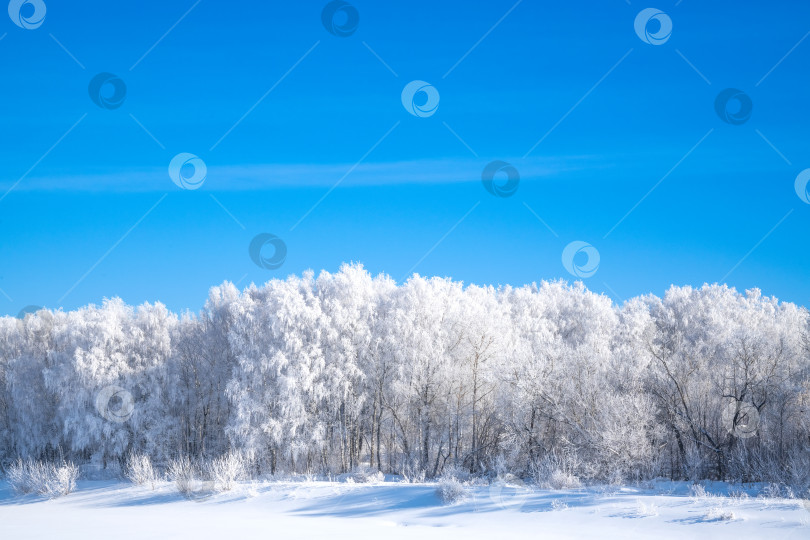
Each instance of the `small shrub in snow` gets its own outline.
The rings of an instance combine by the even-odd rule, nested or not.
[[[729,497],[734,503],[739,504],[748,501],[750,497],[748,493],[742,489],[733,489],[729,491]]]
[[[454,504],[463,500],[467,497],[467,492],[462,483],[458,480],[454,478],[442,478],[439,482],[436,490],[436,494],[443,504]]]
[[[650,503],[649,505],[645,503],[639,499],[636,503],[636,507],[635,514],[638,517],[652,517],[658,515],[658,507],[654,504]]]
[[[315,473],[311,472],[308,472],[304,474],[304,481],[308,483],[310,483],[315,482],[318,478],[318,477]]]
[[[692,496],[695,500],[700,500],[713,498],[715,497],[711,493],[707,492],[706,488],[701,484],[695,483],[690,488],[690,492]]]
[[[760,494],[761,497],[778,499],[782,497],[782,490],[779,484],[775,483],[770,483],[764,487]]]
[[[75,488],[79,473],[78,468],[71,462],[63,463],[59,466],[51,465],[51,469],[54,473],[52,477],[55,480],[52,484],[52,488],[47,493],[51,496],[59,496],[66,495],[73,491]]]
[[[382,482],[385,478],[383,473],[376,469],[365,467],[361,467],[350,473],[340,476],[344,481],[352,483],[367,483]]]
[[[557,511],[568,509],[568,505],[564,501],[556,499],[551,502],[551,504],[552,510]]]
[[[557,454],[553,453],[546,456],[538,463],[533,468],[533,473],[536,483],[540,486],[549,489],[553,489],[557,490],[578,488],[582,485],[580,480],[575,473],[579,465],[579,460],[574,454],[570,453]]]
[[[23,461],[18,459],[16,463],[12,464],[8,471],[8,480],[14,490],[20,494],[36,493],[52,498],[66,495],[73,491],[78,477],[78,469],[73,463],[69,462],[58,465],[50,463],[36,462],[32,460]]]
[[[213,483],[214,489],[220,491],[229,491],[236,485],[236,481],[245,477],[246,473],[245,459],[240,453],[234,452],[230,453],[215,459],[206,464],[205,471],[209,481]]]
[[[407,466],[402,469],[401,473],[402,482],[407,483],[421,483],[425,481],[426,475],[426,471],[422,469],[415,466]]]
[[[188,498],[197,499],[206,497],[217,492],[228,491],[234,488],[237,481],[246,478],[248,469],[248,460],[243,454],[236,452],[231,452],[213,460],[194,463],[186,456],[170,461],[168,471],[169,479],[174,482],[179,492]]]
[[[705,521],[731,521],[737,518],[735,514],[731,511],[725,508],[719,507],[713,507],[708,510],[704,517]]]
[[[145,455],[132,453],[128,458],[125,470],[126,477],[134,484],[139,485],[150,485],[154,490],[158,477],[149,457]]]
[[[470,473],[468,469],[452,464],[445,466],[441,472],[441,477],[446,478],[454,478],[464,483],[471,481],[474,479],[472,474]],[[503,476],[500,473],[498,476],[499,477]]]
[[[170,461],[168,471],[169,478],[174,482],[179,492],[185,496],[189,496],[195,491],[196,485],[196,470],[188,457],[184,456]]]
[[[579,488],[581,485],[580,480],[572,474],[561,470],[555,470],[549,477],[546,483],[553,489],[558,490]]]

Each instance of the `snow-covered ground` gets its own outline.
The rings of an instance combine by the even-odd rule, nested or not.
[[[108,481],[81,481],[73,494],[54,500],[15,495],[6,482],[0,482],[0,539],[43,538],[77,539],[96,538],[133,539],[154,538],[235,539],[254,538],[415,538],[425,540],[432,538],[539,538],[608,538],[679,539],[709,538],[810,539],[810,510],[802,500],[731,496],[696,496],[685,483],[660,483],[649,489],[630,487],[585,488],[565,491],[533,490],[502,484],[467,486],[467,500],[446,506],[436,497],[436,484],[316,482],[282,482],[242,483],[232,492],[210,495],[203,493],[191,500],[182,497],[168,481],[153,489]],[[709,492],[729,494],[728,485],[707,486]]]

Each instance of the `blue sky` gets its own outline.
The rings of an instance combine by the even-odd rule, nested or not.
[[[228,279],[241,287],[309,269],[336,271],[342,262],[356,261],[400,280],[411,272],[452,277],[469,283],[521,285],[544,279],[576,279],[562,264],[563,249],[572,241],[588,242],[600,253],[599,269],[584,283],[619,300],[680,285],[725,282],[805,305],[810,301],[808,233],[810,207],[795,194],[794,179],[810,165],[807,86],[810,8],[806,2],[664,1],[653,4],[617,0],[581,3],[524,1],[456,2],[352,2],[360,22],[350,37],[334,36],[321,24],[325,1],[277,2],[250,0],[233,5],[207,0],[117,2],[44,0],[48,10],[40,27],[24,30],[6,16],[0,24],[0,56],[6,80],[0,93],[0,313],[13,314],[30,304],[71,309],[118,295],[131,304],[159,300],[176,310],[201,308],[209,287]],[[199,190],[182,190],[168,176],[169,161],[186,151],[205,162],[208,174]],[[511,197],[495,197],[482,186],[481,172],[493,160],[508,162],[521,174],[518,189]],[[646,44],[633,30],[636,14],[652,5],[672,20],[672,33],[663,45]],[[401,91],[414,79],[430,83],[441,97],[435,114],[417,118],[402,106]],[[754,104],[750,119],[738,126],[724,122],[715,111],[715,97],[728,87],[742,90]],[[88,94],[89,81],[102,72],[115,74],[127,85],[123,105],[112,110],[97,106]],[[247,254],[251,240],[260,233],[273,233],[288,246],[281,268],[261,268]],[[31,18],[35,6],[23,5],[23,16]],[[655,19],[645,29],[656,35]]]

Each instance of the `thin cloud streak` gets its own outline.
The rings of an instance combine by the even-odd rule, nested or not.
[[[344,163],[328,164],[263,164],[243,166],[217,166],[209,163],[204,189],[212,191],[235,191],[283,188],[311,188],[332,186],[335,178],[344,174],[349,165]],[[372,186],[481,182],[481,173],[489,159],[463,159],[376,163],[362,163],[342,184],[346,186]],[[29,177],[26,183],[25,190],[46,190],[102,192],[163,192],[174,187],[164,167],[83,175]],[[552,178],[566,172],[594,169],[603,166],[600,159],[588,156],[573,156],[564,158],[538,158],[530,160],[513,159],[524,181],[542,178]],[[0,180],[0,189],[13,183],[12,179]]]

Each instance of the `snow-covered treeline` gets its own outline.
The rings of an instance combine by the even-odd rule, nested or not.
[[[619,306],[579,285],[551,282],[518,288],[466,286],[448,279],[413,277],[399,286],[386,276],[371,277],[360,265],[345,266],[337,273],[307,274],[240,291],[229,283],[213,288],[200,314],[178,316],[159,304],[131,307],[116,299],[70,312],[42,310],[23,319],[0,317],[0,460],[65,458],[110,466],[133,452],[149,455],[158,464],[179,457],[216,457],[235,449],[253,455],[256,473],[341,472],[367,466],[414,477],[434,477],[450,466],[478,473],[509,471],[521,475],[565,474],[583,479],[612,480],[655,477],[767,480],[797,484],[810,477],[810,325],[807,310],[750,291],[743,295],[724,286],[672,287],[663,298],[639,297]]]

